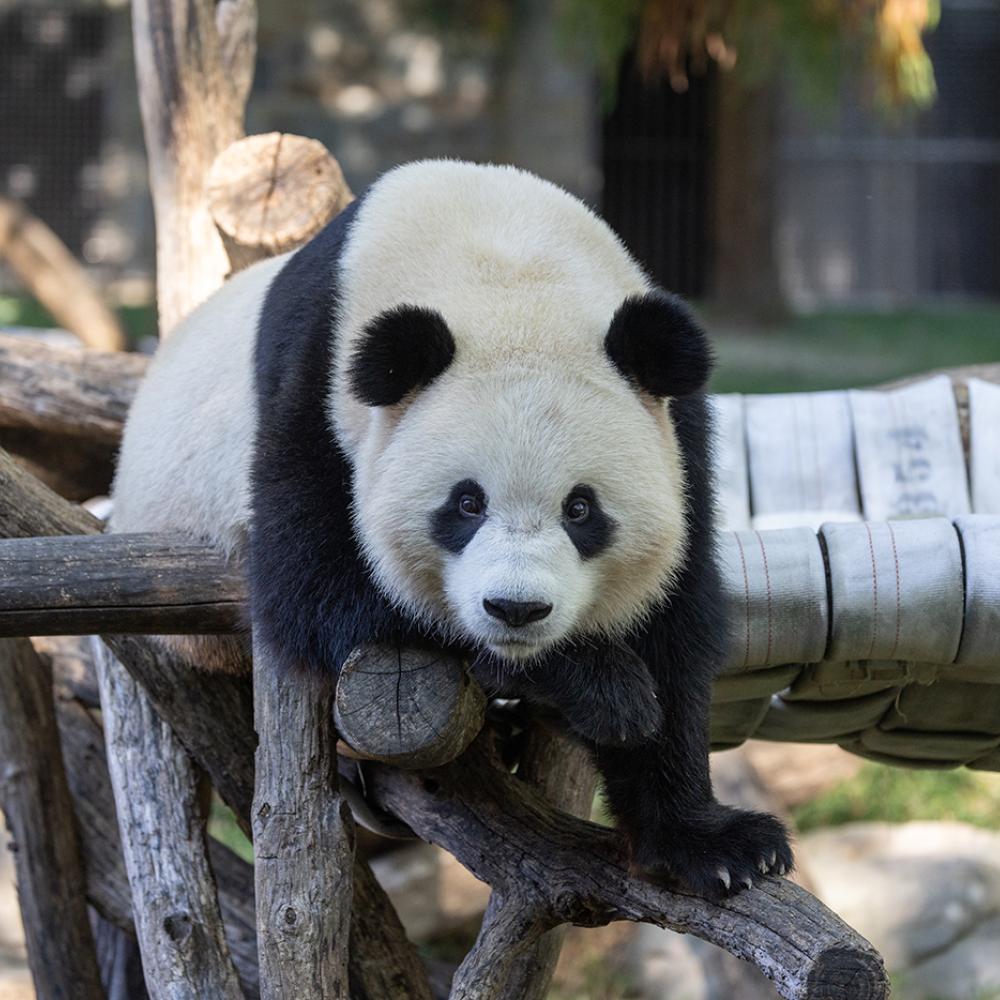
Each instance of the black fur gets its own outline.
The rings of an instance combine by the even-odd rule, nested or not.
[[[351,527],[351,467],[329,427],[326,411],[333,342],[333,323],[337,302],[337,264],[346,236],[360,203],[356,201],[292,258],[273,280],[260,315],[255,363],[259,416],[252,474],[252,515],[250,541],[251,610],[254,627],[284,664],[337,671],[351,649],[363,641],[416,642],[423,639],[374,586]]]
[[[578,484],[569,494],[564,504],[564,509],[575,497],[580,497],[588,502],[590,509],[589,517],[581,523],[572,522],[564,513],[563,527],[583,559],[587,559],[595,557],[607,548],[613,540],[616,524],[603,510],[593,489],[585,484]]]
[[[480,485],[472,480],[463,480],[452,488],[447,499],[434,513],[431,518],[431,535],[437,544],[452,554],[459,554],[472,539],[484,522],[485,516],[474,517],[463,514],[459,506],[462,495],[468,494],[474,496],[482,502],[485,508],[485,496]]]
[[[628,297],[615,313],[605,339],[606,352],[619,371],[639,388],[658,398],[685,396],[703,389],[711,372],[712,356],[706,337],[686,305],[676,296],[660,291],[652,291],[644,295]]]
[[[358,400],[370,406],[387,406],[396,404],[412,391],[426,387],[450,365],[455,353],[454,339],[443,317],[435,310],[408,305],[387,310],[368,323],[352,356],[348,376],[352,391]]]
[[[610,746],[593,746],[595,761],[604,778],[609,805],[629,837],[636,867],[675,878],[701,894],[723,895],[766,873],[789,869],[793,863],[782,823],[770,816],[732,809],[716,802],[711,789],[708,728],[712,682],[720,666],[728,628],[715,552],[709,409],[704,395],[672,399],[669,403],[686,472],[686,516],[690,534],[684,568],[673,591],[630,642],[631,648],[648,667],[655,681],[663,719],[661,735],[644,748],[623,750]],[[731,880],[729,889],[720,880],[717,870],[725,867]]]

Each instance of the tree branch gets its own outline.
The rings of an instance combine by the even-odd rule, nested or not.
[[[777,878],[723,902],[714,902],[658,886],[630,874],[623,843],[616,833],[557,812],[500,764],[484,736],[458,761],[429,772],[413,773],[371,764],[369,786],[379,804],[408,824],[420,837],[449,851],[479,878],[489,883],[502,901],[503,916],[492,935],[503,935],[508,947],[521,952],[535,940],[539,931],[569,922],[580,926],[601,926],[613,920],[636,920],[693,934],[759,966],[786,1000],[828,997],[856,1000],[880,1000],[888,996],[888,983],[880,957],[868,943],[806,891]],[[456,977],[453,997],[497,997],[501,984],[479,992],[467,977]],[[489,981],[502,984],[503,970],[490,964]],[[480,971],[489,958],[467,960]]]
[[[353,821],[338,791],[335,742],[331,728],[333,691],[329,679],[305,672],[294,679],[281,672],[264,644],[254,641],[254,716],[258,737],[253,814],[256,901],[261,989],[265,998],[329,997],[333,1000],[348,1000],[348,946],[352,895],[351,876],[355,843]]]

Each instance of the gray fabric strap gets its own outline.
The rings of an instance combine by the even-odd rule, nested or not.
[[[853,416],[858,472],[865,517],[872,520],[917,516],[956,516],[970,512],[965,466],[955,400],[950,381],[946,376],[940,376],[892,391],[850,391],[850,403]]]
[[[724,530],[742,530],[750,527],[750,506],[746,448],[744,396],[736,394],[725,394],[708,397],[712,405],[715,433],[713,462],[716,478],[719,527]]]
[[[827,598],[823,557],[816,534],[808,528],[792,528],[765,532],[745,531],[724,534],[720,539],[720,552],[725,594],[729,609],[732,630],[726,667],[735,670],[792,663],[812,662],[823,658],[827,636]]]
[[[847,394],[843,392],[822,392],[745,396],[747,441],[754,528],[806,525],[815,529],[825,520],[858,520],[860,513],[854,460],[851,415]]]
[[[996,669],[996,681],[1000,684],[1000,517],[985,515],[969,515],[955,519],[955,524],[961,539],[965,562],[965,623],[956,663],[967,666],[992,667]]]
[[[970,473],[973,509],[980,514],[1000,514],[1000,385],[973,378],[968,379],[970,421]]]
[[[948,520],[935,518],[906,521],[824,525],[821,531],[828,554],[832,603],[831,643],[826,657],[833,660],[922,660],[949,664],[954,660],[963,628],[963,579],[961,554],[956,530]]]

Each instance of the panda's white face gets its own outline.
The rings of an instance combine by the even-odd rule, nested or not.
[[[450,633],[507,659],[526,659],[570,636],[613,634],[629,629],[661,594],[682,560],[684,547],[683,474],[673,428],[663,402],[642,398],[609,369],[590,379],[543,364],[496,374],[448,371],[410,402],[374,412],[375,425],[355,463],[355,518],[366,555],[383,589],[414,612]]]

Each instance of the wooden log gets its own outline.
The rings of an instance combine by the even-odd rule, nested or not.
[[[319,141],[301,136],[274,132],[250,137],[235,142],[217,156],[208,174],[207,191],[209,209],[222,237],[233,271],[238,271],[259,260],[289,251],[306,242],[354,199],[337,161]]]
[[[85,271],[62,242],[44,222],[28,213],[22,205],[7,198],[0,197],[0,258],[6,261],[32,294],[52,315],[58,324],[73,332],[87,346],[102,350],[119,351],[125,347],[125,337],[117,318],[100,298]]]
[[[293,679],[278,670],[267,646],[254,640],[254,716],[258,739],[252,821],[255,849],[255,880],[261,993],[264,1000],[295,1000],[304,996],[346,1000],[349,995],[348,958],[354,846],[353,819],[338,792],[336,757],[331,727],[333,691],[329,679],[305,671]]]
[[[73,437],[113,446],[119,443],[127,411],[148,365],[148,358],[138,354],[74,350],[43,343],[24,337],[0,334],[0,427],[30,428],[44,433]]]
[[[188,4],[171,0],[135,0],[132,13],[137,78],[156,222],[157,252],[157,300],[162,335],[168,334],[184,316],[220,286],[229,270],[228,258],[208,209],[206,194],[207,175],[216,156],[243,135],[244,108],[252,77],[255,49],[256,8],[252,0],[193,0]]]
[[[0,640],[0,801],[13,842],[18,894],[28,956],[36,991],[41,998],[72,997],[81,1000],[99,1000],[103,994],[84,893],[84,882],[72,804],[63,765],[53,704],[51,676],[26,639]]]
[[[426,768],[449,762],[463,752],[482,727],[486,702],[480,688],[470,677],[462,660],[436,650],[400,649],[386,645],[369,645],[354,650],[342,667],[337,686],[334,717],[338,734],[358,756],[410,768]]]
[[[0,542],[0,635],[56,635],[97,633],[210,634],[239,630],[243,620],[245,584],[240,568],[225,559],[220,552],[182,536],[108,535],[20,539]]]
[[[0,506],[0,538],[11,539],[70,534],[90,534],[100,532],[100,522],[86,510],[63,499],[18,465],[6,451],[0,449],[0,497],[4,498]]]
[[[60,434],[50,434],[29,428],[0,427],[0,448],[4,448],[30,473],[59,495],[71,501],[80,502],[109,493],[113,479],[116,450],[115,446]]]
[[[72,536],[0,540],[0,635],[51,635],[101,633],[128,669],[144,684],[161,716],[173,724],[190,709],[176,695],[196,681],[211,712],[197,714],[186,726],[188,751],[200,758],[217,739],[214,717],[219,711],[246,722],[249,740],[249,688],[242,678],[193,671],[161,646],[121,634],[232,632],[243,627],[245,586],[241,573],[214,548],[179,537],[144,535]],[[355,652],[341,672],[336,699],[338,729],[351,755],[411,767],[430,767],[452,760],[466,748],[482,726],[486,700],[459,660],[430,651],[369,647]],[[245,744],[224,773],[212,775],[224,799],[240,814],[249,813],[249,801],[233,800],[246,785],[253,745]],[[66,503],[60,514],[75,517],[74,508]],[[234,769],[243,771],[239,781],[233,781]]]
[[[65,695],[57,701],[58,721],[70,790],[79,824],[86,865],[86,898],[108,922],[135,937],[129,883],[122,856],[114,801],[108,769],[103,730],[94,717],[72,696]],[[211,866],[216,878],[226,938],[245,996],[252,998],[258,996],[258,983],[252,867],[219,842],[209,837],[208,850]]]
[[[124,857],[133,901],[133,915],[148,991],[153,1000],[198,1000],[207,996],[223,1000],[243,1000],[238,980],[225,940],[214,880],[207,858],[193,767],[172,729],[158,717],[142,687],[102,645],[94,644],[108,750],[108,759]]]
[[[536,723],[530,732],[518,765],[517,776],[554,808],[571,816],[589,819],[592,807],[597,778],[588,750],[563,734]],[[566,927],[562,925],[551,929],[512,961],[509,970],[497,992],[497,1000],[544,1000],[548,993],[565,937]]]
[[[457,761],[429,772],[410,772],[380,764],[367,765],[369,791],[380,805],[407,823],[420,837],[449,851],[477,877],[491,885],[498,897],[492,919],[454,979],[452,998],[490,1000],[501,995],[515,959],[528,953],[544,931],[565,922],[592,927],[623,919],[647,922],[698,936],[759,967],[774,983],[784,1000],[813,1000],[830,997],[884,1000],[890,987],[881,958],[866,941],[806,891],[785,880],[768,879],[752,890],[718,903],[678,892],[631,875],[625,844],[617,833],[554,811],[532,788],[507,771],[484,735]]]

